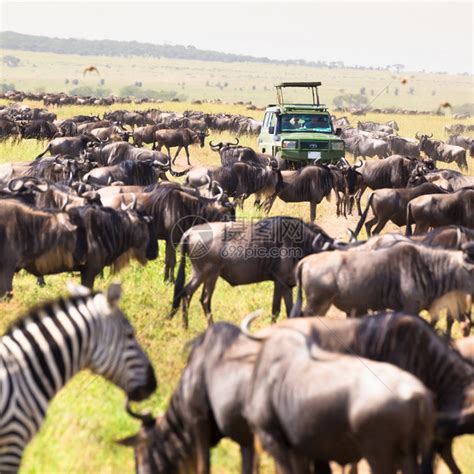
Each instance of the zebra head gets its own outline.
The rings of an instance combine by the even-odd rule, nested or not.
[[[157,383],[151,362],[135,338],[134,329],[118,305],[121,294],[120,284],[112,284],[106,294],[100,293],[91,296],[95,310],[95,313],[99,315],[91,329],[94,333],[93,338],[96,342],[91,349],[91,354],[88,366],[95,373],[104,377],[124,390],[128,398],[133,401],[140,401],[148,397],[156,389]],[[75,287],[74,293],[82,292],[87,289],[83,287]]]

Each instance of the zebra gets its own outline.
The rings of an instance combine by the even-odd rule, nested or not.
[[[118,305],[121,292],[120,285],[112,284],[106,293],[92,293],[88,288],[70,285],[71,296],[50,302],[32,310],[12,324],[0,340],[0,472],[15,472],[19,469],[23,451],[28,443],[38,431],[45,417],[49,402],[59,390],[79,371],[87,368],[104,377],[122,389],[129,400],[140,401],[148,397],[156,388],[157,384],[152,365],[135,338],[133,328]]]

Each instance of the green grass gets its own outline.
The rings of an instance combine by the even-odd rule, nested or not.
[[[132,450],[115,446],[114,440],[133,433],[139,424],[126,415],[123,409],[124,395],[115,387],[101,379],[85,372],[75,377],[58,395],[51,404],[46,421],[40,432],[28,447],[22,467],[22,473],[68,472],[81,473],[133,473]],[[164,248],[161,244],[159,258],[145,267],[133,265],[120,273],[124,294],[122,306],[136,328],[138,338],[146,349],[155,367],[159,384],[157,392],[147,401],[140,405],[140,409],[151,408],[156,415],[164,411],[185,362],[184,344],[205,328],[205,321],[196,294],[190,308],[190,330],[183,331],[179,314],[171,321],[165,319],[171,304],[172,286],[163,283]],[[269,323],[272,288],[270,282],[233,288],[219,279],[213,300],[214,320],[238,323],[246,313],[262,307],[265,312],[264,322]],[[22,272],[14,279],[14,300],[0,303],[0,335],[9,322],[33,305],[65,293],[65,284],[70,275],[47,276],[47,287],[40,289],[31,275]],[[435,136],[442,137],[444,125],[449,122],[449,118],[426,116],[395,116],[368,115],[368,119],[384,121],[394,118],[399,122],[401,135],[412,137],[417,130],[433,131]],[[333,236],[346,237],[346,227],[354,228],[357,221],[355,217],[347,219],[335,217],[335,200],[328,202],[324,201],[318,208],[317,222]],[[31,160],[43,149],[44,143],[28,140],[17,144],[7,141],[0,144],[0,163]],[[214,473],[239,473],[239,454],[236,445],[226,440],[214,450],[212,456]],[[455,443],[455,455],[464,472],[474,472],[474,441],[463,437]],[[308,219],[309,204],[286,204],[276,201],[272,215],[285,214]],[[218,164],[218,156],[207,147],[203,149],[195,147],[191,149],[192,164]],[[78,113],[102,112],[104,108],[76,106],[56,109],[62,118]],[[212,111],[242,112],[242,107],[203,105],[204,109]],[[104,290],[110,282],[117,278],[106,271],[103,279],[98,278],[95,286]],[[199,108],[188,103],[178,104],[164,104],[163,108],[181,111],[187,108]],[[255,216],[250,199],[241,215]],[[211,134],[210,139],[230,139],[230,134]],[[272,464],[266,458],[262,472],[272,472]],[[242,137],[243,144],[255,145],[255,137]],[[470,173],[473,174],[474,162],[470,160]],[[180,169],[186,166],[183,158],[179,163]],[[330,315],[339,315],[338,310],[331,310]],[[396,230],[394,225],[387,230]],[[460,330],[455,326],[457,336]]]
[[[88,86],[96,89],[99,85],[99,77],[94,73],[83,76],[84,67],[91,64],[96,66],[105,82],[104,87],[116,94],[125,86],[141,81],[144,89],[171,90],[192,99],[219,99],[230,102],[251,100],[260,107],[275,101],[274,84],[281,81],[322,81],[321,96],[322,102],[332,106],[334,97],[343,93],[357,93],[365,86],[369,102],[390,82],[389,94],[384,92],[373,102],[376,107],[394,106],[412,110],[436,110],[441,102],[448,101],[455,107],[472,101],[470,76],[427,73],[403,73],[408,80],[404,86],[392,72],[349,69],[334,69],[252,63],[228,63],[170,59],[164,58],[84,56],[7,50],[0,50],[5,55],[12,55],[21,59],[20,67],[3,67],[1,72],[2,82],[13,83],[18,90],[68,92],[78,86],[71,84],[72,79],[79,80],[79,86]],[[410,88],[414,88],[414,95],[409,94]],[[395,88],[400,92],[395,95]],[[64,84],[68,78],[69,84]]]

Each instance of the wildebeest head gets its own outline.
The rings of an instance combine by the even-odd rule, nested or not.
[[[357,183],[363,175],[357,170],[363,166],[363,163],[360,159],[359,162],[352,166],[346,167],[343,171],[346,180],[347,188],[349,195],[355,194]]]
[[[419,135],[418,132],[414,135],[419,141],[420,152],[421,151],[429,155],[432,154],[437,144],[437,142],[431,139],[433,136],[432,132],[430,135],[425,134]]]
[[[196,132],[195,132],[199,140],[200,147],[203,148],[205,145],[205,139],[208,135],[209,137],[209,133],[204,131],[198,131]]]

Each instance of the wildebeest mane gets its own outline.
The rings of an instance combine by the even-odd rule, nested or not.
[[[127,179],[125,184],[134,185],[141,185],[145,186],[155,184],[157,179],[155,171],[151,163],[135,160],[127,160],[122,162],[117,165],[126,175]]]

